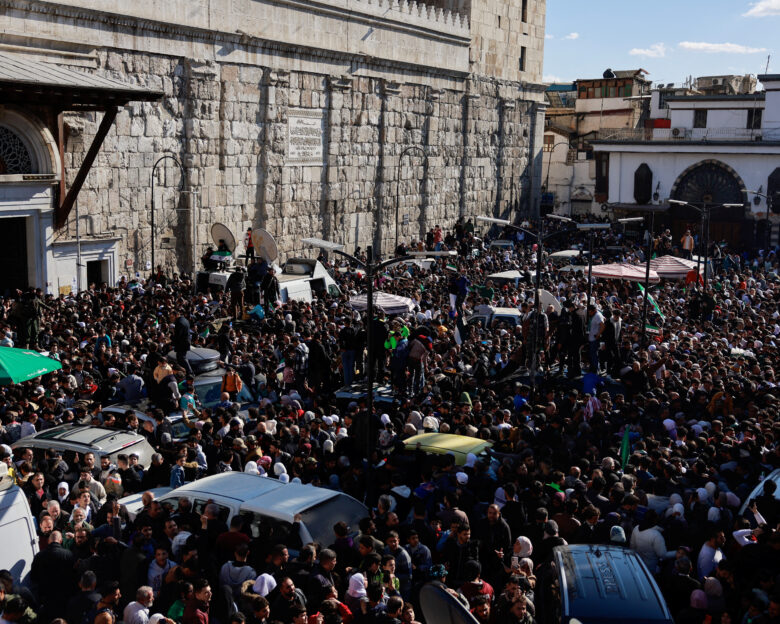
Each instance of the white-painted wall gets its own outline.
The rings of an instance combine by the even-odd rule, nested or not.
[[[759,153],[748,154],[744,153],[673,153],[660,151],[639,153],[634,152],[612,151],[615,146],[610,146],[609,183],[609,203],[635,203],[633,195],[634,173],[642,163],[646,163],[653,172],[653,189],[660,180],[659,194],[662,199],[668,198],[673,185],[677,179],[687,168],[705,160],[714,159],[732,167],[742,179],[747,190],[756,190],[761,186],[766,187],[768,177],[776,167],[780,166],[780,147],[775,148],[777,153],[774,157]],[[751,202],[751,210],[755,213],[766,212],[766,206],[762,199],[761,205],[756,206]],[[599,146],[599,150],[607,146]]]

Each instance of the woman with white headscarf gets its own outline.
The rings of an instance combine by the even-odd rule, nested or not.
[[[361,605],[363,602],[367,602],[367,594],[366,590],[367,580],[363,573],[355,573],[349,579],[349,585],[346,593],[344,602],[349,607],[353,614],[359,614],[363,612]]]

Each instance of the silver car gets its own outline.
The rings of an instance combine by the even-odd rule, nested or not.
[[[139,464],[145,468],[149,467],[154,449],[141,434],[95,426],[66,424],[42,431],[19,440],[12,444],[12,449],[29,448],[42,454],[47,449],[59,450],[64,455],[77,452],[81,458],[87,452],[93,452],[97,460],[104,456],[110,457],[112,463],[116,464],[118,454],[138,454]]]

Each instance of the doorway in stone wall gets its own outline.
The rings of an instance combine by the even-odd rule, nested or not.
[[[28,266],[26,218],[21,217],[0,218],[0,268],[0,294],[6,295],[17,289],[21,290],[28,287]]]

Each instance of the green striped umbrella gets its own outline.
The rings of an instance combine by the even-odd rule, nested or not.
[[[62,368],[60,362],[32,350],[6,347],[0,347],[0,385],[9,385],[15,383],[20,383]]]

